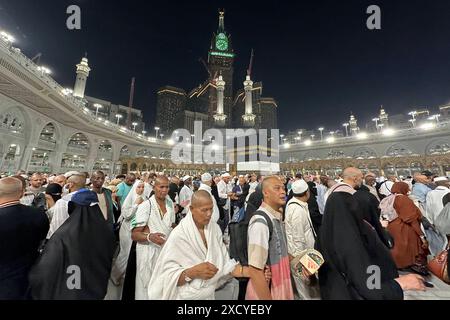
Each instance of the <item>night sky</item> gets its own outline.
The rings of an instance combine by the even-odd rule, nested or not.
[[[17,38],[16,45],[30,57],[42,52],[41,64],[50,67],[56,80],[64,86],[72,87],[75,79],[75,66],[87,50],[91,70],[85,94],[128,106],[130,78],[136,76],[135,106],[143,110],[148,127],[153,127],[156,101],[156,90],[163,85],[175,85],[188,91],[206,79],[207,73],[197,58],[202,57],[206,60],[212,34],[217,28],[218,8],[225,7],[225,28],[232,35],[233,47],[237,55],[235,63],[235,89],[242,86],[251,48],[255,50],[253,81],[263,81],[263,95],[276,98],[279,105],[279,127],[283,130],[323,126],[331,130],[339,128],[352,111],[361,122],[376,116],[381,103],[389,114],[406,112],[416,107],[428,107],[436,113],[437,106],[450,101],[450,0],[417,1],[365,1],[361,0],[331,1],[237,1],[189,0],[179,1],[33,0],[0,0],[0,29],[5,29]],[[66,7],[71,4],[80,5],[82,13],[82,31],[69,31],[66,27]],[[371,31],[366,28],[366,8],[372,4],[380,5],[382,12],[382,30]]]

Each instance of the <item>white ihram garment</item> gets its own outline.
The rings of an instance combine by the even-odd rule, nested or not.
[[[154,195],[150,199],[139,206],[135,216],[135,222],[134,227],[141,227],[148,226],[151,233],[163,233],[167,241],[172,230],[172,224],[175,223],[175,215],[174,204],[168,195],[166,198],[166,206],[167,212],[163,215]],[[136,248],[136,277],[135,300],[144,300],[148,299],[147,288],[160,252],[162,247],[152,242],[148,243],[137,243]]]

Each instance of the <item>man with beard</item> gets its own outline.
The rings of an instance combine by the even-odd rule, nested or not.
[[[112,199],[112,194],[110,190],[103,187],[105,180],[105,174],[101,171],[95,171],[92,175],[90,180],[91,184],[91,190],[97,194],[100,209],[105,219],[112,228],[113,228],[115,222],[118,217],[119,216],[115,217],[114,213],[118,211],[115,208],[115,204]]]
[[[359,169],[351,167],[344,170],[343,175],[343,182],[334,186],[326,205],[322,227],[322,231],[318,238],[317,248],[323,255],[325,262],[319,271],[319,280],[322,299],[340,300],[345,299],[372,299],[385,300],[403,299],[403,290],[425,290],[424,280],[421,276],[413,274],[399,276],[396,267],[389,250],[380,238],[374,229],[365,219],[358,201],[354,198],[355,188],[362,186],[363,174]],[[378,270],[379,281],[372,282],[374,271]]]

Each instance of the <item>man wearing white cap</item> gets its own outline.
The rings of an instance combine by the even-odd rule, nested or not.
[[[201,175],[201,183],[199,189],[199,190],[203,190],[209,193],[211,197],[213,204],[213,206],[212,221],[217,222],[219,219],[220,215],[216,200],[211,191],[212,178],[211,174],[207,173],[205,173]]]
[[[232,194],[232,186],[229,182],[231,177],[229,173],[225,173],[221,176],[221,180],[217,185],[219,198],[223,202],[222,207],[223,205],[225,215],[222,227],[222,230],[224,233],[228,225],[228,223],[230,219],[230,197]],[[220,202],[219,205],[221,205]]]
[[[429,221],[433,224],[435,223],[435,220],[442,210],[443,208],[443,203],[442,199],[446,194],[450,193],[450,180],[446,177],[438,177],[433,180],[436,185],[436,189],[429,191],[426,197],[426,215]]]
[[[182,213],[183,218],[187,213],[188,208],[193,194],[193,192],[190,186],[191,186],[191,181],[192,181],[190,176],[187,175],[182,178],[184,185],[180,191],[179,196],[179,203],[182,208],[183,208]]]
[[[289,255],[293,258],[300,257],[305,254],[306,250],[310,249],[314,249],[316,235],[311,220],[307,202],[310,196],[308,184],[302,179],[292,182],[292,189],[293,196],[288,202],[286,207],[285,226],[287,239],[288,251]],[[294,269],[293,271],[294,266],[291,265],[291,267],[299,297],[303,300],[307,300],[315,298],[319,298],[319,294],[317,286],[310,286],[308,283],[309,274],[304,274],[303,280]]]

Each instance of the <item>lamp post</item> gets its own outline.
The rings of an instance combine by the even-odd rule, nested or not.
[[[280,138],[281,144],[285,135],[284,134],[280,134]]]
[[[160,136],[161,140],[163,140],[164,134],[161,133]]]
[[[121,114],[116,114],[117,121],[116,124],[118,127],[120,119],[123,117]]]
[[[158,137],[158,132],[160,128],[158,127],[154,127],[155,131],[156,131],[155,136],[156,140]]]
[[[147,133],[147,131],[146,130],[142,130],[142,134],[144,135],[144,138]]]
[[[301,138],[303,131],[299,130],[301,131],[298,131],[299,136],[299,140],[301,140]]]
[[[442,115],[438,114],[436,114],[431,116],[427,119],[430,120],[435,120],[437,125],[439,125],[439,117]]]
[[[412,111],[407,114],[409,115],[413,118],[409,120],[412,124],[414,128],[415,127],[416,119],[417,111]]]
[[[95,109],[96,107],[96,112],[95,117],[97,118],[99,108],[100,109],[104,107],[100,104],[96,103],[94,105]]]
[[[314,139],[315,135],[313,134],[310,135],[312,142]]]
[[[323,132],[324,128],[322,127],[318,128],[319,132],[320,130],[321,142],[323,139]]]
[[[378,125],[378,121],[381,119],[378,118],[374,118],[371,120],[375,122],[376,129],[378,132],[379,126]]]
[[[137,122],[133,122],[132,124],[133,128],[134,133],[136,130],[136,126],[139,124]]]
[[[344,123],[343,126],[345,127],[346,137],[348,137],[348,129],[349,123]]]

